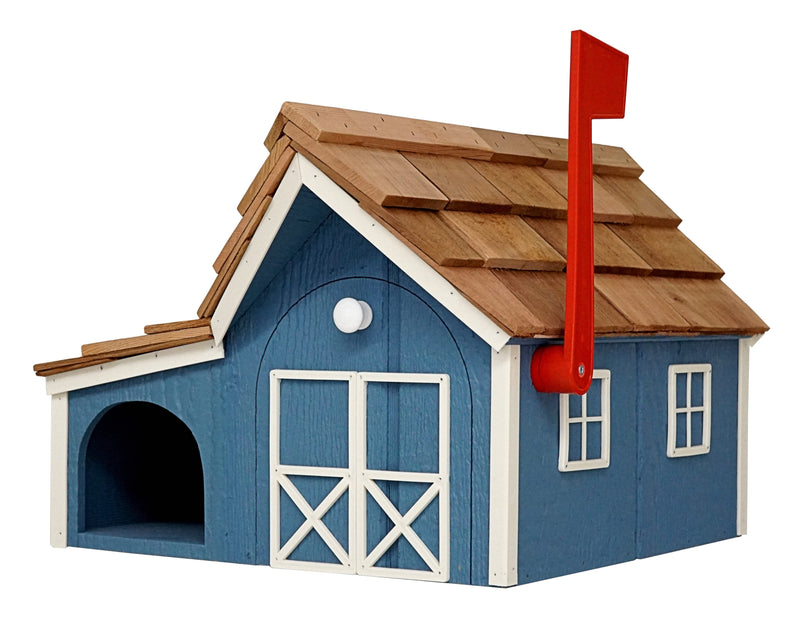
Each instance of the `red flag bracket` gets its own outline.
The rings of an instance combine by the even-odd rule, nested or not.
[[[594,336],[594,258],[593,235],[593,174],[591,121],[596,118],[620,118],[624,117],[627,76],[628,56],[582,31],[573,31],[571,41],[570,91],[568,157],[568,185],[566,294],[564,344],[538,347],[535,351],[531,363],[531,379],[537,391],[583,394],[590,388],[593,370]]]

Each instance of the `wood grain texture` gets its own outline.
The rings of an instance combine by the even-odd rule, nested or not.
[[[375,149],[349,145],[320,143],[315,141],[292,123],[287,123],[285,131],[299,147],[313,156],[315,160],[321,162],[323,171],[331,171],[333,179],[360,201],[364,197],[381,206],[396,206],[414,208],[441,209],[447,205],[448,198],[397,151]]]
[[[478,252],[470,246],[469,242],[440,216],[440,212],[417,209],[384,208],[371,203],[361,202],[361,207],[380,220],[396,233],[406,244],[414,246],[439,265],[446,266],[476,267],[483,265],[484,260]]]
[[[290,141],[289,137],[282,137],[274,146],[270,154],[262,165],[237,207],[238,212],[243,215],[259,195],[263,200],[263,196],[271,193],[268,189],[264,189],[264,185],[280,161],[281,165],[285,162],[281,159],[289,145]],[[285,167],[282,172],[279,172],[280,176],[285,172]]]
[[[596,176],[596,180],[610,192],[625,201],[634,218],[634,223],[640,223],[652,225],[678,226],[681,220],[658,196],[639,179],[622,176],[607,176]]]
[[[112,361],[117,357],[106,355],[94,355],[92,356],[85,356],[35,364],[33,367],[35,373],[39,376],[48,376],[69,371]]]
[[[83,356],[100,355],[116,356],[122,354],[126,355],[137,354],[141,352],[159,349],[154,347],[170,347],[176,345],[174,342],[187,340],[200,341],[211,338],[212,334],[210,326],[203,326],[149,335],[138,336],[82,345],[81,350]]]
[[[218,256],[213,265],[215,272],[219,273],[225,266],[232,256],[236,254],[241,244],[250,240],[255,232],[271,202],[272,196],[266,196],[262,201],[252,203],[239,222]]]
[[[405,153],[405,158],[447,196],[449,202],[446,208],[458,210],[472,210],[484,212],[511,212],[511,202],[491,183],[484,178],[466,159],[423,154]]]
[[[211,318],[219,303],[230,281],[250,242],[250,238],[245,238],[237,247],[235,253],[231,253],[228,259],[221,269],[198,309],[197,314],[199,318]]]
[[[635,252],[609,229],[607,224],[594,223],[594,260],[596,273],[609,273],[647,275],[652,271],[651,267]],[[565,258],[567,251],[567,222],[563,220],[524,217],[525,222],[535,230],[556,250]]]
[[[509,268],[514,269],[562,271],[566,264],[564,258],[555,250],[519,216],[451,211],[440,212],[442,218],[468,240],[469,244],[483,257],[485,268]]]
[[[634,332],[685,332],[689,330],[689,323],[664,300],[663,292],[651,286],[649,282],[651,278],[620,275],[597,274],[595,278],[595,289],[616,309],[629,321]]]
[[[271,152],[279,138],[282,136],[284,127],[288,119],[281,113],[279,113],[269,131],[264,141],[265,147]]]
[[[512,204],[511,213],[543,217],[566,218],[567,206],[567,200],[546,181],[536,167],[507,163],[469,161],[470,165],[505,196]]]
[[[515,337],[531,337],[544,334],[547,330],[547,325],[534,313],[513,295],[509,295],[509,291],[493,270],[482,268],[450,267],[437,267],[437,271],[455,286],[471,302],[511,335]]]
[[[555,336],[563,334],[564,326],[566,290],[566,275],[562,273],[504,270],[494,270],[496,275],[511,294],[523,303],[545,326],[544,334]],[[595,334],[631,332],[631,324],[601,295],[595,293]]]
[[[211,322],[207,319],[195,319],[191,320],[154,324],[145,326],[144,329],[145,334],[154,334],[181,330],[209,326]]]
[[[493,154],[492,148],[471,128],[457,125],[335,108],[288,102],[283,104],[281,112],[287,119],[299,127],[312,138],[320,142],[353,145],[420,153],[441,154],[490,160]]]
[[[488,129],[474,128],[475,132],[492,148],[493,152],[490,161],[497,162],[515,163],[532,166],[541,166],[548,160],[542,154],[525,135]]]
[[[642,168],[620,147],[592,144],[593,162],[593,173],[598,174],[613,174],[638,178],[643,172]],[[568,139],[527,135],[538,153],[547,160],[544,164],[545,168],[567,170],[568,154]]]
[[[595,222],[618,223],[633,223],[634,216],[629,207],[626,200],[621,198],[598,182],[598,177],[595,175],[593,185],[593,195],[594,217]],[[565,198],[567,198],[568,190],[567,170],[539,168],[539,172],[549,184]]]
[[[669,276],[685,276],[705,278],[720,278],[723,274],[723,270],[707,256],[681,232],[677,228],[658,226],[628,226],[610,225],[609,228],[634,251],[652,267],[654,275]]]
[[[719,279],[706,279],[653,277],[648,280],[652,286],[662,293],[664,299],[687,321],[694,332],[739,334],[748,335],[765,332],[769,327],[738,297]]]

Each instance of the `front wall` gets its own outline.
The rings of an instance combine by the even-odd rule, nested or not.
[[[486,584],[488,569],[488,540],[489,348],[310,193],[302,189],[225,339],[226,359],[72,392],[70,396],[69,544],[249,563],[268,563],[269,518],[268,465],[269,371],[274,368],[436,372],[451,374],[451,581]],[[82,439],[101,411],[114,403],[132,400],[152,401],[175,413],[192,430],[200,449],[205,474],[206,540],[205,546],[135,542],[84,540],[78,535],[79,463]],[[368,300],[376,314],[372,327],[349,337],[336,331],[330,318],[333,303],[344,295]],[[276,270],[274,256],[291,261]],[[316,228],[311,238],[303,244],[301,240]]]
[[[606,469],[560,473],[558,469],[558,395],[537,393],[528,379],[533,346],[523,346],[520,393],[519,582],[530,582],[736,536],[737,376],[739,343],[734,339],[700,339],[687,341],[644,340],[613,343],[598,342],[595,349],[595,368],[611,369],[611,439],[610,466]],[[666,457],[668,365],[682,363],[712,363],[712,422],[710,454],[675,459]]]

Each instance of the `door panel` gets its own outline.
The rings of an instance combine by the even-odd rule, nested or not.
[[[368,373],[302,370],[273,370],[270,374],[270,448],[270,562],[272,566],[446,581],[449,577],[449,425],[450,403],[449,376],[438,374]],[[409,468],[430,466],[430,471],[404,470],[406,464]]]

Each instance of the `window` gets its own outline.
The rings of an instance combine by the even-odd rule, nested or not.
[[[670,365],[668,383],[668,423],[667,456],[672,458],[697,455],[708,453],[710,449],[711,418],[711,364],[691,364],[689,365]]]
[[[582,396],[567,394],[560,394],[559,471],[563,472],[603,468],[609,467],[610,446],[610,370],[594,370],[592,383],[588,392]]]

